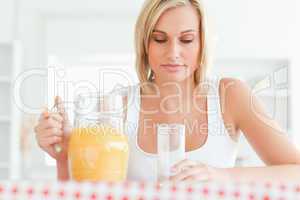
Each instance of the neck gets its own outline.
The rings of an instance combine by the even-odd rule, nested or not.
[[[178,82],[165,82],[159,83],[155,82],[157,88],[161,97],[166,97],[172,95],[178,95],[183,98],[188,98],[192,97],[192,94],[195,88],[195,84],[193,80],[184,80],[186,81]]]
[[[193,93],[196,86],[193,77],[189,78],[185,80],[180,82],[162,82],[154,81],[156,88],[156,94],[159,94],[160,103],[160,107],[162,111],[169,113],[186,112],[184,111],[190,110],[190,106],[192,105],[193,99]]]

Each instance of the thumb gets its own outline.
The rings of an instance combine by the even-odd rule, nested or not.
[[[69,120],[68,115],[65,108],[64,103],[61,98],[62,97],[56,96],[55,99],[55,105],[59,114],[63,117],[64,120],[63,129],[65,133],[69,133],[71,130],[71,125]]]
[[[64,114],[65,112],[65,108],[62,100],[61,97],[57,96],[55,98],[55,105],[54,105],[57,109],[57,110],[60,114]]]

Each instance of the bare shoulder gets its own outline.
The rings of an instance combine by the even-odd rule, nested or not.
[[[221,96],[226,98],[224,100],[224,101],[229,100],[225,103],[230,107],[233,106],[237,107],[240,103],[244,103],[244,101],[248,99],[249,98],[246,98],[251,96],[251,90],[249,86],[243,81],[235,78],[222,78],[220,81],[219,91]],[[240,102],[239,104],[235,104],[238,102]]]
[[[242,94],[240,93],[245,93],[250,92],[250,87],[243,81],[239,79],[235,78],[222,78],[220,81],[220,92],[224,93],[224,92],[231,97],[232,97]]]
[[[264,112],[262,111],[263,109],[261,103],[258,98],[254,95],[253,96],[251,88],[243,81],[235,78],[223,78],[220,82],[220,96],[222,103],[227,111],[228,114],[232,119],[237,126],[241,121],[245,121],[249,120],[250,117],[254,117],[254,111],[259,111],[253,108],[257,109],[262,110],[258,112]]]
[[[234,130],[228,131],[235,135],[239,134],[238,133],[238,122],[241,117],[240,115],[241,111],[241,109],[248,105],[248,101],[250,96],[251,96],[251,90],[249,86],[243,81],[239,79],[233,78],[229,78],[225,77],[227,78],[222,78],[220,81],[219,90],[220,98],[220,102],[222,114],[225,124],[225,125],[229,123]]]

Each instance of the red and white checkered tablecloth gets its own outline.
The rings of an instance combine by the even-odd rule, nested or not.
[[[192,186],[182,183],[174,185],[168,184],[161,186],[155,183],[139,182],[107,183],[87,183],[65,182],[38,182],[20,181],[16,182],[6,181],[2,181],[0,184],[0,200],[7,200],[11,199],[18,200],[23,200],[27,199],[34,200],[82,200],[99,200],[97,199],[112,200],[118,199],[122,200],[137,199],[141,200],[170,199],[176,199],[180,200],[191,199],[210,199],[214,200],[221,199],[233,200],[237,199],[254,200],[258,199],[261,200],[300,200],[300,183],[254,183],[215,183],[215,182],[195,184]]]

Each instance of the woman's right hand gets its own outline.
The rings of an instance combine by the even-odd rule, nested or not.
[[[50,112],[47,110],[41,113],[40,118],[37,125],[35,126],[35,130],[37,142],[39,146],[53,158],[58,161],[67,161],[68,158],[67,153],[69,138],[72,129],[70,124],[68,118],[67,114],[60,98],[61,97],[56,97],[54,106],[57,108],[57,112]],[[62,151],[58,152],[56,151],[54,145],[60,145]]]

